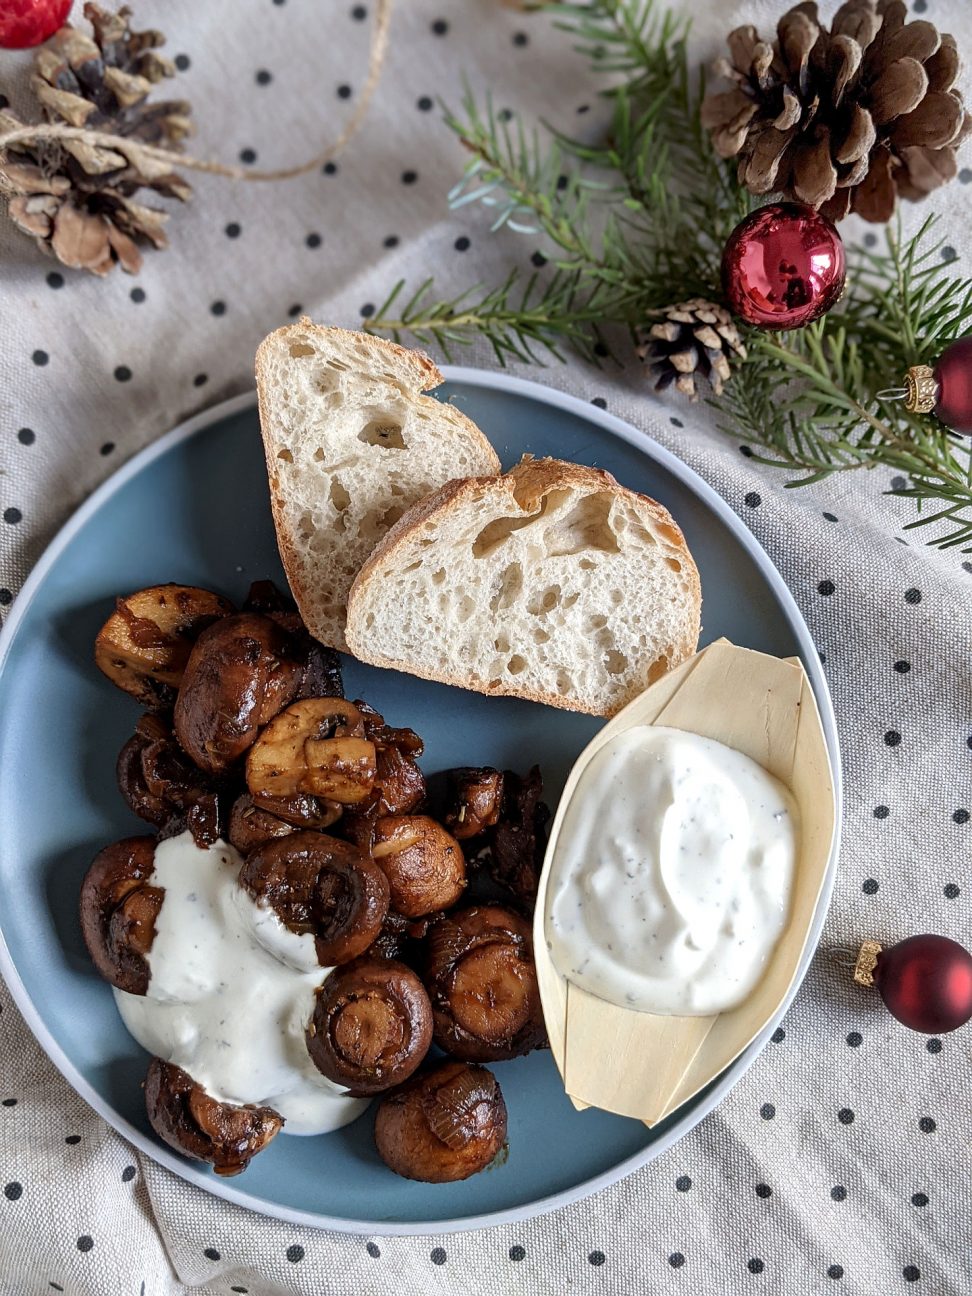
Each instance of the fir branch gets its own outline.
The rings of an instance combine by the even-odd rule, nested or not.
[[[480,336],[490,343],[497,362],[504,367],[509,359],[541,365],[546,357],[564,362],[563,343],[597,364],[608,353],[598,327],[606,319],[623,318],[630,308],[631,293],[623,287],[615,288],[603,284],[585,285],[577,272],[556,271],[543,283],[537,273],[525,275],[514,269],[499,286],[492,289],[477,285],[448,300],[435,298],[433,278],[426,279],[401,306],[395,306],[406,289],[404,280],[398,282],[378,311],[363,323],[367,332],[387,334],[397,341],[407,334],[425,345],[436,344],[450,362],[455,346],[468,346]]]
[[[454,207],[484,203],[494,212],[493,224],[543,235],[554,265],[542,276],[512,270],[497,288],[481,285],[440,301],[429,278],[404,302],[404,283],[399,283],[365,328],[438,346],[446,356],[480,336],[488,340],[499,363],[564,360],[566,347],[596,362],[605,355],[601,326],[622,325],[631,330],[665,306],[695,295],[720,300],[720,256],[726,237],[752,205],[729,165],[715,155],[698,113],[705,86],[688,65],[684,23],[661,11],[654,0],[591,0],[542,6],[568,31],[593,70],[611,73],[612,121],[606,139],[592,144],[547,129],[547,137],[466,94],[460,115],[447,113],[446,122],[474,157],[451,197]],[[918,515],[908,528],[931,527],[933,545],[972,549],[972,443],[877,396],[912,365],[936,360],[949,342],[972,331],[972,279],[958,277],[944,264],[932,217],[913,239],[903,240],[899,227],[888,228],[886,249],[853,249],[846,296],[834,311],[806,329],[784,335],[747,331],[748,359],[738,362],[717,408],[721,425],[757,448],[753,458],[796,474],[789,486],[805,485],[839,472],[884,467],[903,475],[907,483],[889,492],[915,500]]]

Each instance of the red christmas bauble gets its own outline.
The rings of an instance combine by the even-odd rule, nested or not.
[[[71,8],[72,0],[0,0],[0,48],[18,49],[36,46],[50,38],[64,23]]]
[[[950,344],[940,358],[934,368],[934,374],[938,387],[935,415],[947,426],[958,433],[972,434],[972,337],[966,337]]]
[[[972,955],[956,942],[941,935],[925,934],[912,937],[879,952],[873,972],[873,979],[885,1004],[896,1019],[911,1029],[929,1034],[940,1034],[954,1030],[972,1019]]]
[[[725,295],[733,311],[751,325],[770,330],[790,330],[806,326],[831,309],[842,295],[846,274],[846,259],[843,243],[834,225],[810,207],[793,203],[778,203],[758,209],[739,224],[728,239],[722,259],[722,278]]]

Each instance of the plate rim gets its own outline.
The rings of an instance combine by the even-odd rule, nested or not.
[[[770,557],[728,503],[696,472],[647,433],[582,398],[502,371],[446,365],[440,367],[445,382],[514,393],[583,418],[642,451],[687,486],[730,531],[749,555],[781,605],[800,648],[820,712],[833,778],[836,807],[836,826],[826,875],[795,981],[765,1029],[721,1075],[706,1096],[660,1138],[611,1168],[576,1185],[522,1205],[483,1214],[436,1221],[366,1221],[326,1215],[265,1201],[212,1176],[155,1141],[118,1115],[76,1068],[38,1014],[15,965],[0,926],[0,972],[33,1037],[74,1091],[118,1133],[156,1163],[221,1200],[288,1223],[361,1236],[436,1236],[519,1222],[575,1203],[615,1183],[665,1153],[696,1126],[722,1101],[755,1061],[802,986],[830,908],[841,841],[843,798],[841,758],[832,698],[809,628],[790,590]],[[256,407],[256,391],[250,389],[198,412],[143,448],[112,473],[68,518],[46,546],[8,610],[0,637],[0,672],[1,676],[20,626],[47,575],[71,541],[102,505],[152,462],[214,424]]]

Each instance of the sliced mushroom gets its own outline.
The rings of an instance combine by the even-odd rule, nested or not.
[[[305,793],[343,804],[355,804],[367,798],[372,791],[376,773],[376,754],[374,744],[364,737],[364,726],[360,710],[347,700],[329,697],[306,699],[289,706],[269,724],[253,747],[247,760],[246,777],[249,790],[254,797],[287,797]]]
[[[222,619],[200,635],[188,659],[174,710],[174,726],[177,739],[193,761],[208,773],[222,773],[254,744],[260,729],[290,703],[299,688],[304,666],[290,636],[273,621],[255,614],[242,613]]]
[[[448,908],[460,898],[466,885],[465,863],[461,847],[447,831],[427,815],[388,816],[378,820],[374,829],[372,855],[387,876],[390,887],[392,908],[406,917],[415,918]]]
[[[539,766],[533,766],[524,778],[509,770],[504,773],[502,807],[499,820],[485,835],[481,863],[491,878],[510,893],[529,914],[533,910],[546,847],[546,826],[551,814],[541,799],[543,788]]]
[[[276,797],[255,795],[251,797],[254,804],[260,808],[294,826],[320,830],[330,827],[341,817],[343,808],[339,804],[305,793],[296,793],[290,796]]]
[[[497,1080],[486,1068],[455,1061],[448,1061],[418,1075],[382,1099],[376,1113],[374,1136],[378,1153],[393,1172],[410,1179],[435,1183],[451,1182],[465,1179],[489,1166],[501,1149],[507,1137],[507,1109]]]
[[[498,822],[502,808],[504,777],[500,771],[490,767],[461,767],[447,772],[449,795],[449,805],[444,817],[445,825],[457,840],[466,840],[475,837]]]
[[[189,827],[198,846],[210,846],[221,836],[223,803],[228,801],[228,792],[196,767],[178,745],[169,726],[161,715],[149,712],[139,719],[135,734],[121,750],[116,766],[116,777],[121,794],[135,814],[163,830],[168,837]]]
[[[234,608],[225,598],[204,589],[176,584],[149,587],[116,601],[116,610],[101,628],[95,643],[95,661],[100,670],[121,689],[133,696],[144,706],[154,708],[171,705],[195,640],[212,623],[232,613]]]
[[[163,902],[165,890],[150,885],[154,864],[155,840],[151,837],[133,837],[114,843],[99,852],[83,879],[80,897],[80,915],[82,934],[89,953],[99,973],[114,986],[131,994],[145,995],[152,973],[146,958],[155,937],[155,922]]]
[[[518,914],[497,905],[477,906],[437,919],[430,928],[427,944],[426,984],[433,1007],[435,1043],[449,1054],[468,1061],[496,1061],[524,1054],[547,1043],[534,962],[530,924]]]
[[[154,1058],[149,1066],[144,1087],[148,1118],[155,1132],[169,1145],[187,1157],[212,1164],[215,1173],[221,1176],[233,1176],[245,1170],[252,1158],[265,1148],[284,1126],[283,1118],[270,1107],[221,1102],[212,1097],[181,1068],[160,1058]]]
[[[377,936],[388,911],[389,891],[383,872],[371,859],[348,844],[319,832],[293,831],[279,839],[268,841],[248,855],[239,874],[239,882],[255,899],[268,905],[292,932],[313,934],[318,961],[325,968],[348,962],[364,952]]]
[[[230,815],[228,830],[228,840],[241,854],[246,855],[268,842],[291,834],[297,830],[293,825],[256,804],[250,794],[242,794],[233,804]]]
[[[307,1047],[313,1063],[324,1076],[347,1089],[352,1096],[368,1096],[399,1084],[414,1072],[427,1053],[432,1038],[432,1015],[428,997],[418,975],[397,961],[364,957],[337,969],[321,986],[307,1033]]]

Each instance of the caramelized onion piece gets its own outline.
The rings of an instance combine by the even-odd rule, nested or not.
[[[411,969],[396,961],[365,957],[335,970],[320,989],[307,1033],[307,1047],[312,1060],[324,1076],[347,1089],[352,1096],[370,1096],[406,1080],[424,1059],[432,1038],[432,1017],[429,999],[418,977]]]
[[[204,589],[174,584],[149,587],[116,601],[116,610],[101,628],[95,643],[95,661],[100,670],[120,688],[149,708],[171,705],[195,640],[207,626],[233,612],[233,607],[225,598]]]
[[[249,792],[255,797],[289,797],[303,793],[343,804],[354,804],[367,798],[372,790],[376,773],[376,755],[374,745],[365,736],[361,713],[353,704],[343,699],[327,697],[305,699],[290,705],[268,724],[249,754],[246,773]]]
[[[313,934],[318,961],[324,968],[346,963],[363,953],[378,935],[388,910],[389,890],[383,872],[371,859],[346,843],[318,832],[292,831],[280,839],[268,841],[249,854],[240,872],[239,883],[257,900],[267,904],[292,932]]]
[[[338,654],[332,649],[325,647],[312,638],[306,630],[295,602],[280,591],[272,581],[264,580],[252,583],[242,609],[246,612],[254,612],[272,619],[295,638],[304,662],[304,671],[296,697],[343,696],[343,685]]]
[[[459,840],[466,840],[478,835],[498,822],[502,810],[504,775],[492,767],[461,767],[447,772],[449,795],[449,806],[444,817],[445,826]]]
[[[155,922],[164,898],[164,890],[148,884],[154,869],[155,840],[150,837],[133,837],[114,843],[99,852],[83,879],[80,898],[80,914],[82,934],[89,953],[99,973],[113,985],[131,994],[145,995],[150,979],[150,969],[145,957],[151,948],[155,934]]]
[[[466,885],[465,864],[461,847],[448,832],[428,816],[386,816],[376,821],[371,854],[388,877],[392,908],[407,917],[413,918],[448,908],[460,898]]]
[[[427,943],[426,982],[433,1008],[435,1042],[448,1054],[470,1061],[496,1061],[524,1054],[547,1043],[534,963],[530,926],[520,915],[496,905],[481,905],[442,917],[432,923]]]
[[[502,1148],[507,1134],[507,1110],[498,1082],[487,1068],[448,1060],[429,1071],[421,1073],[381,1100],[375,1118],[375,1143],[380,1156],[392,1170],[403,1177],[426,1182],[452,1182],[468,1178],[490,1164]]]
[[[180,1067],[155,1057],[149,1065],[144,1088],[148,1118],[155,1132],[169,1145],[187,1157],[212,1164],[216,1174],[231,1177],[245,1170],[251,1159],[268,1145],[284,1125],[283,1118],[270,1107],[221,1102],[212,1097]]]
[[[177,739],[193,761],[208,773],[221,773],[252,746],[260,729],[290,703],[299,688],[303,667],[291,638],[278,624],[264,617],[245,613],[223,618],[201,634],[190,654],[175,706],[174,726]]]

